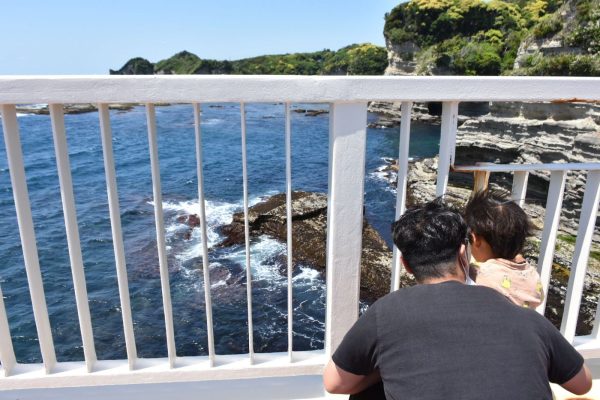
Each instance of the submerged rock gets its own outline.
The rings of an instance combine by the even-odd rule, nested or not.
[[[292,192],[292,230],[293,260],[295,264],[306,264],[320,271],[325,271],[326,261],[327,196],[321,193],[301,192]],[[361,263],[361,299],[365,301],[373,301],[389,292],[392,258],[392,253],[383,239],[375,229],[364,218],[363,223],[363,241]],[[248,216],[249,228],[251,237],[263,235],[268,235],[283,242],[287,242],[286,195],[282,193],[270,197],[258,204],[249,208]],[[219,246],[230,246],[244,243],[244,212],[234,214],[232,223],[221,228],[221,233],[226,237]],[[410,278],[404,274],[401,278],[401,285],[409,284]]]

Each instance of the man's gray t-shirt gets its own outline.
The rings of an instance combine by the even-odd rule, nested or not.
[[[492,289],[478,286],[470,286],[454,281],[428,285],[419,285],[394,292],[376,301],[348,332],[333,356],[336,365],[346,371],[358,375],[366,375],[378,368],[382,377],[387,399],[407,400],[414,399],[552,399],[548,381],[561,384],[575,376],[583,366],[583,358],[544,317],[534,311],[516,306]]]

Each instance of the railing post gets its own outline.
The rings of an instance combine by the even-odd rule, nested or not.
[[[327,256],[326,267],[327,290],[325,343],[326,355],[330,356],[337,347],[345,334],[358,317],[358,311],[362,241],[364,181],[367,111],[367,103],[330,103],[329,152],[329,171],[327,225]]]
[[[50,373],[56,363],[56,358],[51,329],[45,297],[38,255],[35,233],[31,211],[18,125],[16,114],[16,109],[14,105],[1,105],[3,131],[16,212],[25,266],[40,349],[46,373]]]
[[[122,232],[119,202],[117,190],[117,184],[112,142],[112,131],[110,123],[110,117],[108,105],[101,102],[98,107],[100,122],[100,129],[107,189],[108,202],[116,270],[117,274],[117,278],[126,349],[128,360],[128,366],[130,370],[134,370],[137,357],[137,352],[130,301],[126,263]]]
[[[436,188],[436,195],[441,196],[445,194],[447,187],[450,168],[454,163],[457,126],[458,106],[459,102],[454,101],[443,102],[439,156],[437,181]]]
[[[475,171],[474,174],[474,179],[473,192],[475,193],[486,190],[488,187],[490,172],[488,171]]]
[[[397,188],[396,209],[395,218],[396,220],[404,213],[406,205],[407,182],[410,134],[411,113],[413,102],[402,102],[398,163],[397,182]],[[399,290],[399,279],[402,266],[400,261],[401,253],[394,244],[393,246],[392,270],[391,281],[391,291]]]
[[[201,124],[201,113],[200,104],[194,102],[193,106],[197,169],[198,189],[198,200],[199,208],[202,249],[202,264],[205,301],[207,335],[208,355],[210,368],[214,366],[215,362],[214,331],[212,308],[210,269],[210,262],[208,254],[208,242],[204,185],[203,162],[203,150]]]
[[[3,373],[5,377],[9,376],[12,370],[16,365],[16,360],[7,316],[1,288],[0,289],[0,361],[2,365]]]
[[[587,177],[587,181],[580,214],[579,225],[576,242],[567,290],[567,294],[566,298],[561,326],[561,331],[567,340],[572,342],[575,336],[575,332],[583,289],[587,266],[600,198],[600,171],[590,171]]]
[[[521,208],[524,206],[526,195],[529,172],[527,171],[515,171],[513,177],[513,183],[512,188],[511,199],[517,203]]]
[[[165,235],[163,208],[160,171],[158,151],[158,144],[156,124],[156,116],[154,104],[146,104],[146,110],[149,148],[150,154],[154,207],[155,224],[157,241],[157,248],[159,263],[159,267],[165,324],[166,340],[169,364],[169,368],[174,368],[176,360],[176,352],[172,304],[170,291],[169,276]]]
[[[557,231],[561,213],[566,175],[566,171],[551,171],[550,184],[547,197],[546,208],[546,214],[544,220],[544,224],[537,267],[540,277],[545,296],[543,301],[536,309],[539,313],[544,314],[549,284],[551,276]]]
[[[83,262],[72,181],[65,127],[63,106],[59,104],[50,104],[49,106],[54,140],[57,168],[61,190],[61,196],[71,267],[78,316],[87,371],[92,372],[94,365],[97,360],[94,341]]]

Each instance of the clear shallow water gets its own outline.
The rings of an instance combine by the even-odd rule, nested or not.
[[[208,235],[216,350],[218,354],[246,352],[248,348],[244,246],[220,248],[214,246],[222,240],[217,227],[229,222],[242,205],[241,146],[239,106],[232,104],[203,105],[202,124],[205,184],[207,203]],[[177,351],[178,356],[206,354],[205,312],[200,237],[197,228],[189,241],[185,239],[186,226],[176,221],[179,215],[198,212],[195,154],[192,106],[174,105],[156,108],[164,212]],[[154,222],[150,165],[144,107],[127,112],[111,111],[114,150],[133,318],[139,357],[167,356]],[[65,116],[81,242],[96,348],[99,359],[126,358],[116,277],[97,113]],[[40,261],[55,346],[59,361],[83,359],[62,211],[49,116],[19,115],[23,151]],[[0,279],[17,358],[21,362],[41,361],[23,262],[3,140],[0,144],[0,255],[3,260]],[[254,346],[256,351],[285,351],[287,344],[287,280],[285,274],[285,244],[265,236],[252,240]],[[284,113],[282,104],[251,104],[246,106],[247,114],[249,195],[253,204],[267,195],[285,191]],[[292,112],[293,190],[327,192],[328,114],[311,117]],[[368,130],[365,198],[367,217],[389,242],[389,226],[394,216],[395,193],[377,173],[385,157],[398,156],[398,133],[396,129]],[[294,272],[294,350],[323,348],[325,289],[323,276],[307,266],[297,265]],[[410,156],[431,156],[438,152],[439,126],[412,123]],[[298,105],[303,108],[326,108],[326,105]]]

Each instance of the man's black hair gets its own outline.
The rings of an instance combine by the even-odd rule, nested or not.
[[[465,243],[469,236],[469,229],[459,211],[444,203],[443,199],[440,197],[422,206],[409,209],[392,226],[394,242],[400,251],[405,261],[412,270],[415,277],[419,282],[429,278],[437,278],[446,276],[455,272],[454,264],[461,245]]]
[[[488,242],[495,257],[512,260],[522,251],[527,237],[531,235],[531,226],[528,216],[521,207],[498,192],[486,190],[475,193],[470,199],[465,207],[464,216],[471,230],[476,234],[481,236]]]

